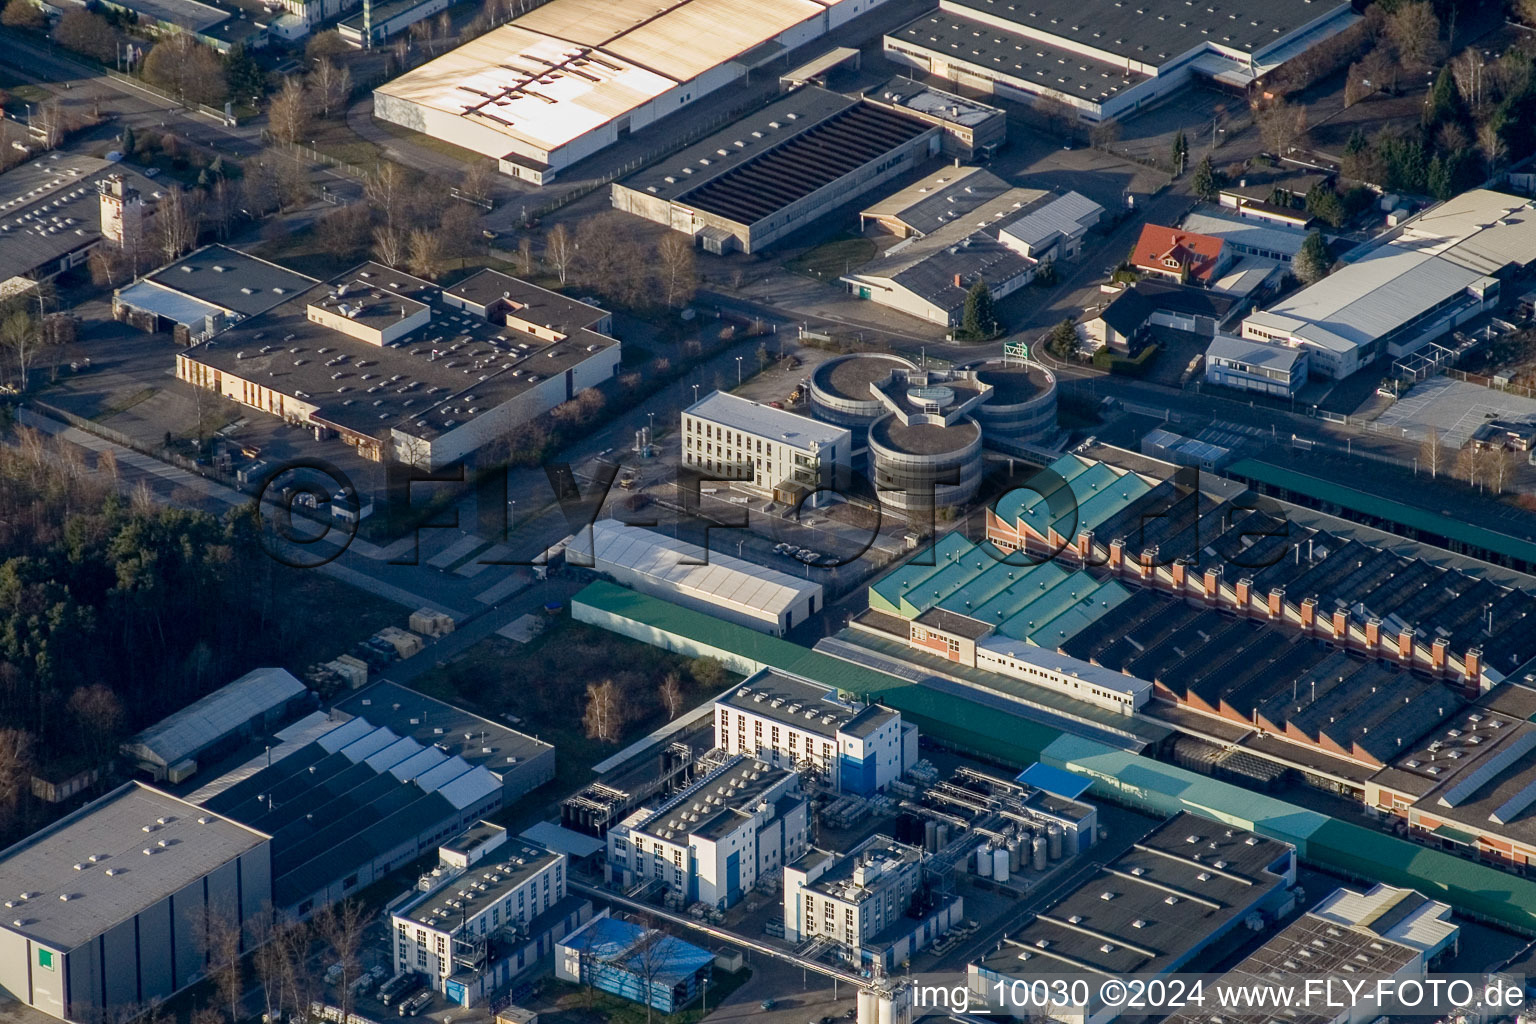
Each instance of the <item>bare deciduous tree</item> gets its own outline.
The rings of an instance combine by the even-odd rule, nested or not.
[[[111,688],[102,684],[93,684],[73,690],[68,701],[68,709],[76,724],[82,744],[99,761],[105,761],[111,754],[127,723],[127,716],[122,701]]]
[[[202,951],[208,971],[219,999],[228,1009],[228,1021],[237,1022],[241,1019],[239,1009],[244,987],[242,956],[244,936],[239,913],[232,900],[228,899],[211,904],[205,909],[201,938]]]
[[[364,194],[370,205],[382,214],[385,226],[395,227],[405,207],[409,182],[404,169],[391,161],[381,161],[375,171],[364,184]]]
[[[516,263],[519,274],[526,278],[533,274],[536,263],[532,239],[525,235],[519,241],[517,250]]]
[[[1432,478],[1436,478],[1443,465],[1445,454],[1445,449],[1440,432],[1432,427],[1426,430],[1420,451],[1420,460],[1431,473]]]
[[[694,246],[692,238],[677,232],[669,232],[660,244],[658,251],[660,277],[665,305],[670,308],[686,305],[692,299],[697,287]]]
[[[679,674],[675,672],[669,672],[662,681],[658,690],[658,696],[664,708],[667,712],[669,720],[674,720],[684,707],[684,697]]]
[[[583,719],[587,737],[606,742],[617,742],[621,735],[624,715],[622,695],[616,683],[612,679],[587,685],[587,704]]]
[[[1410,68],[1421,68],[1433,63],[1437,56],[1440,25],[1432,3],[1427,0],[1412,0],[1399,6],[1388,16],[1387,33],[1395,46],[1403,62]]]
[[[307,139],[313,114],[313,98],[296,77],[289,77],[269,105],[269,131],[281,142],[295,144]]]
[[[199,194],[185,192],[180,186],[172,185],[166,191],[156,208],[155,219],[158,246],[161,254],[167,262],[175,260],[194,245],[198,236],[200,223]]]
[[[330,118],[333,114],[344,111],[351,96],[353,84],[350,69],[327,58],[319,60],[309,76],[310,90],[322,118]]]
[[[446,253],[443,234],[437,230],[426,228],[417,228],[410,231],[408,238],[409,259],[413,273],[422,278],[433,281],[443,272]]]
[[[373,916],[358,900],[348,899],[324,908],[313,917],[315,931],[324,942],[341,968],[338,990],[342,1020],[347,1020],[351,1000],[350,983],[358,974],[360,967],[358,956],[365,932]]]
[[[1255,117],[1265,146],[1278,155],[1285,155],[1306,131],[1306,112],[1304,106],[1288,104],[1284,99],[1277,99],[1256,110]]]
[[[408,241],[406,232],[386,225],[375,229],[373,233],[374,256],[380,263],[393,268],[399,268],[406,260]]]
[[[562,287],[566,284],[573,265],[575,254],[575,244],[570,232],[563,223],[555,226],[547,236],[545,250],[545,259],[554,270]]]

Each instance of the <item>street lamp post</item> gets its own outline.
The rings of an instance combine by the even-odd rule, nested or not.
[[[743,383],[743,370],[742,366],[744,357],[737,355],[736,360],[738,367],[738,387]]]
[[[699,399],[699,391],[700,385],[696,383],[691,385],[694,391],[694,398],[696,404]]]

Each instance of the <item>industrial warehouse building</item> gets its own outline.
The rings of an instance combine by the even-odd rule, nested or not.
[[[91,249],[104,239],[121,239],[126,227],[129,246],[148,252],[151,244],[146,229],[158,194],[151,180],[121,165],[88,155],[53,152],[0,173],[0,296],[9,295],[32,280],[46,280],[85,262]]]
[[[0,988],[25,1005],[62,1020],[87,1021],[124,1015],[178,991],[205,975],[205,916],[212,911],[239,925],[256,919],[272,901],[269,836],[147,786],[130,782],[0,853],[0,885],[9,896],[5,922],[0,922]]]
[[[1248,986],[1303,984],[1308,976],[1357,974],[1376,979],[1422,979],[1433,961],[1448,951],[1455,953],[1461,928],[1451,919],[1451,905],[1426,898],[1417,892],[1380,884],[1365,892],[1343,886],[1274,936],[1215,982],[1232,990]],[[1289,1024],[1354,1024],[1375,1017],[1364,1004],[1323,1006],[1283,1014]],[[1224,1024],[1231,1011],[1190,1006],[1164,1018],[1166,1024]]]
[[[887,248],[882,257],[840,278],[852,294],[946,327],[960,326],[967,294],[978,281],[983,281],[996,301],[1031,283],[1042,264],[1077,256],[1086,233],[1100,222],[1104,208],[1075,192],[1059,195],[1036,189],[1013,188],[989,172],[978,168],[943,168],[860,212],[861,225],[872,222],[888,227],[903,240]]]
[[[520,425],[614,376],[620,363],[620,342],[595,328],[611,321],[607,312],[494,271],[483,271],[450,290],[371,261],[295,295],[177,356],[177,378],[321,435],[336,435],[370,459],[394,459],[431,470],[449,465]]]
[[[807,620],[824,605],[823,586],[733,556],[607,518],[578,533],[566,550],[569,563],[586,565],[630,587],[778,637]],[[717,532],[713,536],[719,542],[723,535]]]
[[[1199,78],[1240,92],[1274,69],[1358,20],[1349,3],[1330,0],[1277,0],[1258,9],[1243,0],[1222,0],[1197,6],[1165,0],[1087,6],[1074,0],[940,0],[938,9],[885,36],[884,52],[892,61],[982,92],[1020,101],[1047,99],[1067,104],[1084,120],[1099,121],[1124,116],[1158,101]]]
[[[271,903],[279,910],[302,918],[397,869],[554,776],[554,747],[391,682],[382,682],[352,695],[327,714],[319,712],[290,728],[285,744],[233,773],[232,785],[206,787],[196,795],[205,807],[271,835]]]
[[[376,116],[499,160],[503,172],[541,185],[568,166],[745,76],[748,72],[877,6],[883,0],[777,0],[773,5],[730,0],[553,0],[376,89]]]
[[[1001,943],[999,947],[969,965],[970,984],[977,991],[1031,976],[1087,974],[1148,977],[1176,972],[1200,953],[1257,917],[1270,923],[1290,912],[1297,869],[1296,850],[1288,844],[1183,812],[1156,828]],[[1093,998],[1087,1005],[1051,1004],[1050,1017],[1071,1024],[1106,1024],[1125,1009]],[[1021,1019],[1030,1011],[1021,1006],[1010,1012]]]
[[[737,250],[755,253],[880,184],[906,174],[940,151],[942,128],[896,108],[845,96],[816,87],[801,88],[706,138],[611,186],[612,206],[698,238],[707,251],[721,253]]]
[[[1536,205],[1524,198],[1477,188],[1428,210],[1388,240],[1327,277],[1244,319],[1241,337],[1308,349],[1311,375],[1331,379],[1348,377],[1384,354],[1395,359],[1412,353],[1462,323],[1498,305],[1503,297],[1502,284],[1536,260]]]
[[[113,318],[152,331],[173,330],[181,343],[195,344],[249,317],[257,315],[314,286],[317,280],[224,245],[207,245],[113,292]]]
[[[197,770],[196,759],[206,752],[244,740],[282,722],[299,709],[313,706],[315,698],[311,691],[287,671],[279,668],[258,668],[180,710],[124,743],[121,752],[156,781],[167,779],[177,784]]]

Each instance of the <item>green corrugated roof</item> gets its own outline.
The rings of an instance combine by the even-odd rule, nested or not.
[[[1229,475],[1279,488],[1429,534],[1536,564],[1536,543],[1457,520],[1444,515],[1283,467],[1248,458],[1230,464],[1226,471]]]
[[[909,561],[869,586],[870,592],[888,606],[896,614],[906,593],[954,565],[958,558],[970,552],[974,545],[960,533],[951,532],[938,539],[928,551],[921,551]]]
[[[1023,514],[1026,508],[1041,500],[1041,496],[1035,491],[1022,487],[1010,491],[999,498],[994,507],[995,513],[1004,521],[1012,525]],[[1078,456],[1069,453],[1061,456],[1047,468],[1069,482],[1082,473],[1093,463]]]
[[[1104,583],[1091,595],[1060,614],[1031,634],[1030,640],[1037,645],[1052,650],[1058,649],[1084,628],[1094,623],[1109,610],[1113,609],[1130,596],[1130,591],[1118,582],[1112,580]]]
[[[1042,562],[1037,565],[1012,567],[1015,577],[1011,584],[971,612],[976,618],[992,623],[1000,623],[1015,614],[1026,605],[1070,577],[1072,573],[1054,562]]]
[[[1078,571],[1070,574],[1058,584],[1044,591],[1002,622],[997,628],[998,633],[1016,639],[1038,643],[1033,638],[1048,626],[1053,619],[1090,599],[1103,585],[1086,572]],[[1054,650],[1057,645],[1053,643],[1040,644]]]
[[[1138,475],[1128,474],[1108,488],[1089,498],[1079,497],[1080,505],[1077,517],[1076,532],[1093,529],[1148,492],[1152,487]]]

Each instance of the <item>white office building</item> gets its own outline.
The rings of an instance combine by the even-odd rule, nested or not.
[[[763,878],[772,877],[808,850],[809,809],[797,774],[739,754],[725,758],[659,807],[639,809],[607,832],[609,878],[626,889],[649,882],[666,891],[674,903],[687,906],[699,901],[722,910],[734,904]]]
[[[925,854],[920,847],[900,843],[885,835],[874,835],[845,855],[815,849],[784,870],[783,908],[785,940],[795,943],[818,937],[839,945],[846,958],[855,964],[876,963],[888,970],[933,942],[964,916],[962,899],[939,896],[924,904],[917,900],[922,885]]]
[[[1310,353],[1304,348],[1217,334],[1207,348],[1205,362],[1205,379],[1209,382],[1227,387],[1283,397],[1292,396],[1306,383]]]
[[[740,480],[736,485],[777,501],[794,502],[809,498],[812,505],[817,504],[818,490],[836,488],[849,477],[853,445],[850,430],[716,390],[682,412],[683,464],[708,475]]]
[[[554,943],[590,918],[590,907],[567,896],[566,856],[524,838],[508,836],[507,829],[482,821],[439,848],[439,865],[421,878],[417,893],[396,904],[391,912],[395,973],[416,972],[427,976],[430,986],[460,1005],[474,1005],[553,949]]]
[[[817,771],[835,791],[867,795],[884,789],[918,759],[916,726],[903,722],[899,712],[842,698],[831,688],[769,668],[746,679],[737,689],[716,701],[715,745],[733,754],[749,754],[775,766],[808,768]]]

